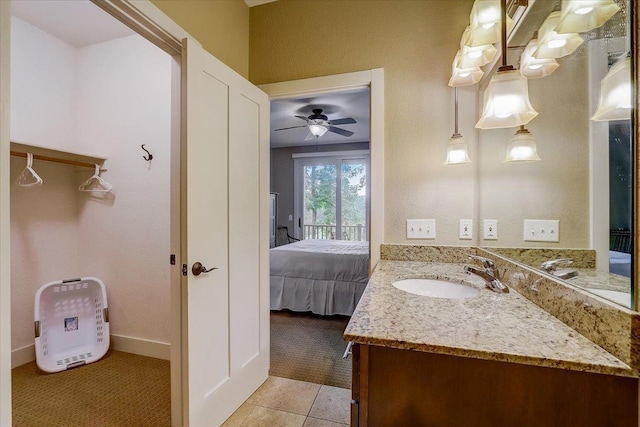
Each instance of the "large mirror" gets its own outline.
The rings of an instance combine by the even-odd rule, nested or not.
[[[600,27],[578,34],[584,41],[570,54],[555,60],[559,66],[549,76],[528,79],[530,102],[539,114],[525,126],[536,139],[539,161],[505,161],[508,144],[518,128],[481,130],[479,140],[479,192],[480,246],[544,271],[626,307],[635,308],[633,286],[633,204],[635,151],[633,119],[629,108],[628,118],[598,121],[592,119],[598,108],[600,97],[608,90],[602,82],[616,73],[634,82],[631,68],[620,63],[633,63],[636,56],[632,40],[632,0],[615,0],[619,10]],[[523,50],[532,39],[542,37],[537,32],[551,13],[559,10],[570,2],[557,0],[530,0],[525,13],[512,32],[509,42],[508,63],[520,67]],[[497,220],[495,232],[487,236],[485,220]],[[490,77],[480,83],[480,103],[488,81]],[[550,220],[544,222],[525,220]]]

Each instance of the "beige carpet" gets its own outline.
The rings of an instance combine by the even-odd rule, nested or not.
[[[271,358],[270,375],[344,388],[351,388],[351,356],[346,360],[342,358],[347,343],[343,341],[342,334],[348,322],[349,318],[345,316],[318,316],[305,313],[294,313],[286,311],[271,311]]]
[[[58,373],[46,374],[38,370],[34,362],[12,369],[13,417],[13,425],[23,427],[100,427],[104,426],[123,427],[155,427],[170,426],[170,366],[168,361],[114,351],[110,351],[105,357],[94,363]]]

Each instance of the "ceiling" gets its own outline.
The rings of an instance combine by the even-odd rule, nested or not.
[[[135,34],[135,32],[88,0],[76,0],[72,1],[64,0],[13,0],[11,4],[11,14],[18,18],[77,48],[104,42]]]
[[[364,142],[369,142],[370,116],[369,88],[346,91],[301,98],[278,100],[271,101],[271,147],[275,148],[316,144],[316,139],[304,141],[310,131],[305,127],[278,131],[274,129],[296,126],[304,126],[306,122],[294,116],[310,116],[314,108],[321,108],[329,120],[353,117],[357,123],[353,124],[340,125],[336,126],[355,133],[350,138],[331,132],[327,132],[317,140],[317,144],[321,145],[341,143]]]

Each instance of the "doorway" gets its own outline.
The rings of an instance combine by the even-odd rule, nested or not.
[[[344,143],[346,150],[339,149],[337,144],[323,143],[322,136],[315,138],[308,136],[312,131],[302,126],[292,138],[297,145],[307,145],[306,149],[272,149],[272,190],[278,193],[278,225],[287,227],[298,241],[334,240],[348,244],[363,243],[368,249],[371,259],[365,271],[364,285],[370,269],[374,267],[379,258],[383,219],[383,193],[382,189],[384,141],[383,132],[383,70],[373,70],[365,72],[260,86],[270,95],[272,103],[272,139],[278,128],[273,121],[274,108],[280,112],[279,102],[288,101],[299,104],[289,125],[296,126],[296,119],[315,118],[309,114],[325,114],[330,122],[334,118],[345,130],[354,131],[348,123],[350,118],[366,123],[367,133],[364,143],[357,139]],[[349,314],[321,316],[307,313],[298,314],[286,310],[272,312],[272,359],[285,358],[291,363],[297,353],[304,354],[303,350],[291,348],[290,339],[280,340],[281,328],[294,336],[297,329],[306,330],[298,336],[322,335],[320,341],[334,347],[314,354],[322,360],[312,364],[333,367],[334,373],[330,370],[314,378],[315,367],[308,365],[312,357],[307,353],[299,362],[299,369],[288,369],[285,364],[275,366],[272,360],[272,374],[285,376],[295,371],[309,374],[297,379],[348,388],[350,383],[350,359],[343,359],[346,344],[341,337]],[[364,103],[367,115],[366,120],[347,109],[335,109],[334,105],[318,102],[323,97],[339,96],[340,92],[348,95],[365,94]],[[272,269],[272,299],[274,291],[274,274]],[[290,191],[281,190],[289,185]]]
[[[32,2],[19,2],[13,18],[12,97],[13,122],[11,128],[12,149],[39,152],[42,156],[65,160],[72,157],[99,164],[101,177],[113,184],[113,191],[105,193],[79,192],[78,187],[94,170],[35,159],[33,166],[43,177],[44,185],[32,189],[12,187],[11,253],[13,293],[13,357],[17,366],[33,360],[33,310],[23,310],[23,306],[33,306],[34,293],[40,285],[58,279],[93,276],[103,279],[107,287],[113,350],[163,360],[164,424],[170,425],[170,391],[171,317],[171,268],[166,258],[172,247],[172,177],[172,144],[176,143],[172,129],[172,92],[174,65],[172,58],[90,2],[38,2],[35,9],[27,11]],[[57,30],[55,24],[66,28],[89,23],[89,32],[79,37],[85,41],[99,33],[99,22],[120,27],[121,32],[88,45],[77,45]],[[122,360],[116,355],[108,353],[104,360],[67,372],[73,374],[87,372],[100,363]],[[62,21],[60,14],[66,6],[83,8],[80,15],[70,11],[71,23]],[[45,7],[55,7],[56,19],[49,27],[43,19],[52,14]],[[13,176],[23,167],[20,158],[11,158]],[[55,389],[51,400],[73,399],[73,394],[65,393],[55,396]],[[155,155],[153,161],[142,149],[143,145]],[[108,412],[95,415],[102,419]]]

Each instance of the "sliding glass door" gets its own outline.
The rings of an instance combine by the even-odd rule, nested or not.
[[[368,241],[368,153],[362,154],[347,152],[340,154],[295,158],[295,189],[294,198],[296,219],[295,236],[301,239],[319,239]]]

